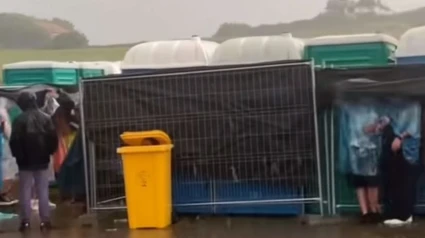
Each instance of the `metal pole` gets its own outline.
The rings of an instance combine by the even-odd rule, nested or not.
[[[268,204],[266,205],[275,204],[282,204],[286,205],[291,204],[315,204],[319,201],[320,203],[320,198],[315,199],[314,198],[310,199],[285,199],[263,200],[246,200],[238,201],[216,202],[193,203],[181,204],[173,204],[173,207],[190,207],[205,206],[228,205],[238,205],[261,204]],[[116,210],[124,210],[128,208],[125,206],[110,206],[106,207],[102,206],[98,206],[91,209],[95,211],[98,210],[109,210],[107,211]]]
[[[83,81],[80,77],[79,85],[80,97],[79,103],[80,109],[81,134],[83,142],[83,153],[84,167],[85,185],[86,199],[87,213],[91,214],[92,208],[90,200],[90,192],[89,175],[88,170],[89,160],[87,156],[86,136],[85,129],[84,105],[84,86]]]
[[[315,142],[317,161],[318,184],[319,195],[320,199],[320,213],[322,216],[324,215],[323,200],[322,182],[321,163],[320,149],[319,140],[318,125],[317,110],[316,91],[316,87],[315,68],[314,59],[312,59],[310,63],[311,69],[312,87],[313,105],[314,115],[315,137]]]
[[[332,213],[331,208],[331,194],[330,185],[331,181],[330,180],[329,161],[329,146],[328,120],[328,115],[329,115],[327,110],[325,110],[324,113],[323,124],[325,147],[325,153],[326,179],[326,186],[327,196],[328,214],[330,214]]]
[[[330,153],[331,173],[331,184],[332,204],[332,214],[335,215],[336,213],[336,198],[335,179],[335,135],[334,126],[335,128],[334,121],[334,106],[332,105],[330,118],[331,122],[330,134],[331,136],[331,149]]]
[[[96,157],[95,150],[95,146],[93,142],[88,141],[87,143],[88,145],[87,146],[89,158],[91,158],[89,162],[90,166],[90,171],[88,172],[92,175],[90,177],[91,195],[91,203],[93,208],[97,207],[97,190],[96,171],[96,165],[95,161]]]
[[[273,199],[251,200],[247,200],[229,201],[221,202],[217,201],[213,202],[188,203],[182,204],[175,204],[172,206],[179,207],[203,206],[227,205],[239,205],[260,204],[310,204],[314,204],[321,201],[321,199],[319,198],[291,198],[287,199]]]

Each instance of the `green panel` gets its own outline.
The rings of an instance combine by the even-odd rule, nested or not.
[[[334,129],[334,153],[335,159],[334,163],[335,167],[333,168],[335,176],[334,175],[335,187],[335,198],[336,212],[340,214],[343,213],[357,213],[360,211],[358,205],[355,189],[350,184],[348,180],[347,175],[341,173],[339,165],[340,155],[339,151],[340,149],[339,143],[340,133],[339,127],[340,123],[339,112],[338,108],[334,108],[334,113],[333,117],[334,125],[332,125]]]
[[[350,68],[357,67],[380,66],[395,64],[395,54],[396,46],[384,43],[360,43],[356,44],[327,45],[315,46],[306,46],[304,58],[309,59],[313,58],[317,67],[318,66],[332,68]]]
[[[355,189],[350,185],[347,179],[347,176],[342,174],[338,171],[336,171],[335,176],[335,181],[336,203],[336,208],[337,206],[336,212],[339,213],[358,213],[360,210],[358,206]]]
[[[79,72],[80,78],[85,78],[100,77],[105,75],[103,69],[80,69]]]
[[[335,211],[337,214],[346,213],[355,213],[359,212],[355,191],[349,183],[346,175],[341,173],[339,169],[339,116],[338,108],[334,108],[332,115],[330,108],[318,113],[318,122],[320,154],[322,163],[321,162],[322,174],[322,184],[323,197],[326,202],[324,205],[324,215],[332,214],[332,204],[336,205]],[[306,205],[306,214],[319,214],[320,212],[318,204]],[[335,182],[335,196],[332,196],[331,185],[332,180]],[[331,158],[332,160],[331,154],[333,148],[334,160],[334,167],[332,167]],[[333,137],[330,135],[333,131]],[[334,178],[330,177],[334,174]],[[330,212],[328,206],[330,206]],[[330,173],[332,171],[335,173]]]
[[[7,69],[3,70],[3,74],[4,84],[8,86],[22,86],[36,84],[51,84],[61,86],[72,85],[76,85],[78,77],[77,73],[77,69],[55,68],[41,68],[37,69]]]

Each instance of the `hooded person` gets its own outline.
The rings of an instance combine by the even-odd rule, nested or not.
[[[40,110],[37,104],[37,98],[35,94],[30,92],[22,92],[18,98],[17,103],[23,112],[16,118],[12,125],[12,131],[10,139],[10,146],[12,154],[16,159],[19,171],[19,176],[20,186],[19,190],[20,196],[21,222],[20,231],[25,231],[30,228],[32,189],[33,184],[35,183],[36,191],[39,202],[40,228],[44,230],[51,228],[50,218],[49,195],[49,170],[50,156],[56,151],[58,144],[58,139],[56,131],[51,118],[45,113]]]

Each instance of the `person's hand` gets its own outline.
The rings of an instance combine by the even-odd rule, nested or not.
[[[392,143],[392,146],[391,147],[393,152],[396,152],[400,150],[402,145],[402,140],[399,138],[395,138]]]
[[[407,132],[404,132],[399,136],[403,139],[410,136],[411,135]]]
[[[370,134],[374,133],[378,130],[377,126],[378,125],[372,124],[364,127],[364,131],[366,134]]]
[[[47,96],[55,98],[58,98],[59,96],[57,92],[55,90],[49,89],[48,93],[47,91]]]
[[[5,125],[6,121],[4,119],[0,119],[0,129],[3,133],[5,129]]]

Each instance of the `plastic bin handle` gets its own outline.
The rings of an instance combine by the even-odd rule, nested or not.
[[[131,146],[155,145],[168,145],[172,144],[171,140],[167,133],[164,132],[160,130],[154,130],[152,131],[130,132],[125,132],[120,135],[121,139],[123,140],[126,145]]]

